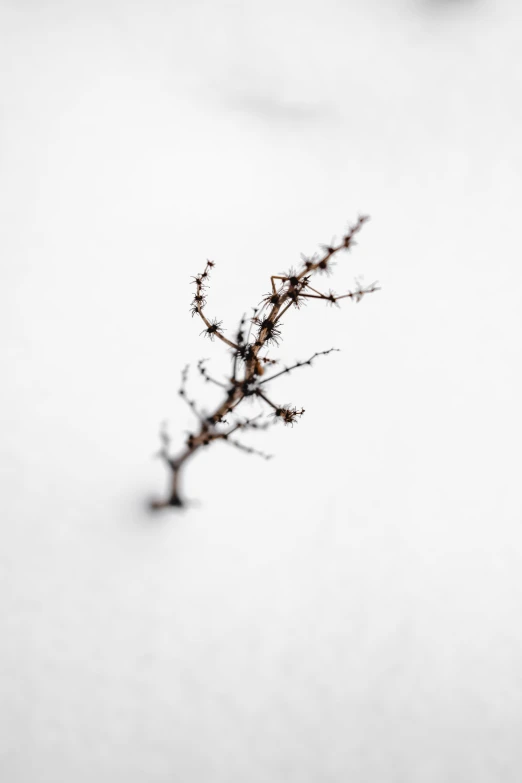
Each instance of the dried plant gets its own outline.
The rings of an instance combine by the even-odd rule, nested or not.
[[[187,393],[188,366],[183,370],[179,394],[187,403],[197,418],[198,426],[197,431],[190,433],[181,452],[176,456],[170,456],[170,438],[164,426],[160,432],[161,448],[158,454],[167,466],[170,476],[168,496],[164,499],[151,502],[151,509],[182,508],[187,504],[180,492],[180,476],[185,463],[201,449],[221,440],[241,450],[267,459],[271,456],[244,444],[237,438],[243,431],[265,429],[280,421],[292,427],[304,413],[304,409],[274,402],[268,391],[269,384],[279,377],[303,366],[310,366],[317,357],[331,353],[335,348],[316,353],[308,359],[266,375],[266,369],[278,362],[266,355],[266,349],[278,345],[281,338],[281,319],[292,307],[298,309],[310,300],[318,299],[337,306],[341,299],[351,299],[358,303],[366,294],[379,290],[376,283],[364,287],[358,283],[355,290],[339,295],[330,289],[325,293],[312,286],[311,282],[315,275],[331,274],[334,256],[344,250],[349,250],[355,243],[354,238],[369,217],[361,216],[355,224],[348,229],[338,244],[322,246],[322,253],[309,258],[302,256],[300,269],[291,268],[287,273],[271,276],[271,290],[263,298],[250,317],[243,316],[233,339],[226,337],[220,320],[207,318],[205,313],[208,284],[214,261],[207,261],[204,271],[191,279],[196,288],[191,307],[192,316],[198,315],[204,324],[203,335],[212,341],[217,338],[232,350],[232,374],[227,382],[218,381],[208,373],[204,359],[198,362],[198,371],[204,381],[221,388],[223,399],[210,416],[200,409]],[[239,418],[238,409],[242,402],[256,397],[265,408],[268,415],[262,414],[253,418]]]

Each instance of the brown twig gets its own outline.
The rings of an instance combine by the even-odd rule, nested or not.
[[[198,363],[198,370],[203,380],[225,390],[224,398],[210,415],[206,416],[199,411],[195,402],[186,395],[188,367],[183,370],[179,393],[185,400],[198,419],[199,429],[189,434],[184,447],[174,458],[170,454],[170,438],[164,427],[160,433],[162,447],[158,454],[170,472],[169,492],[165,499],[151,502],[151,508],[158,509],[170,507],[181,508],[187,504],[180,493],[180,475],[183,467],[202,447],[206,447],[218,440],[223,440],[241,450],[259,455],[267,459],[271,456],[243,444],[231,435],[243,429],[265,429],[280,420],[287,425],[293,426],[305,412],[304,408],[298,409],[289,405],[280,405],[272,401],[265,391],[265,384],[302,366],[310,366],[315,358],[339,350],[334,348],[314,353],[307,361],[300,361],[264,379],[266,364],[275,364],[276,360],[260,353],[272,345],[277,345],[281,338],[282,318],[292,307],[298,309],[309,300],[316,299],[337,305],[339,300],[349,298],[359,302],[365,295],[379,290],[376,282],[363,288],[359,283],[354,291],[339,295],[330,290],[325,294],[309,284],[315,274],[331,274],[333,258],[343,250],[349,250],[355,243],[354,238],[368,219],[363,215],[343,236],[340,242],[322,246],[323,253],[309,258],[303,256],[300,269],[290,269],[288,273],[271,276],[271,292],[263,297],[261,307],[255,308],[250,319],[244,315],[239,323],[235,342],[225,337],[221,321],[208,319],[204,311],[207,300],[206,291],[210,274],[215,264],[208,260],[203,272],[193,278],[196,288],[191,307],[192,316],[198,314],[206,327],[201,333],[212,340],[216,337],[232,349],[232,373],[228,383],[219,381],[210,376],[202,359]],[[263,419],[264,414],[235,423],[223,430],[230,415],[236,416],[236,409],[247,398],[259,400],[271,409],[269,420]],[[246,334],[247,320],[250,325]]]

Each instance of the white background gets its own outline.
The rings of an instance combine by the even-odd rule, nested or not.
[[[5,0],[0,3],[1,167],[0,196],[1,329],[5,346],[0,394],[2,506],[0,687],[0,772],[4,783],[207,783],[480,783],[520,781],[522,774],[522,521],[520,492],[522,375],[520,361],[522,275],[520,227],[522,148],[520,5],[512,0],[417,0],[212,2]],[[361,211],[372,215],[353,252],[341,258],[329,284],[341,292],[359,275],[380,282],[383,291],[337,310],[315,303],[287,316],[280,358],[287,362],[333,346],[343,349],[273,386],[275,399],[307,408],[300,424],[244,440],[278,454],[268,463],[218,444],[187,467],[185,492],[201,504],[182,514],[149,515],[145,502],[166,489],[166,472],[156,459],[158,423],[167,418],[176,445],[193,421],[176,394],[183,365],[206,355],[218,378],[229,371],[227,350],[198,336],[202,325],[190,317],[191,279],[210,257],[216,261],[208,308],[230,330],[269,288],[269,278],[343,232]],[[206,397],[193,374],[190,388],[199,400]]]

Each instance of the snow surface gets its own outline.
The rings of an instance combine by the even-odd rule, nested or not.
[[[522,150],[520,4],[507,0],[385,0],[222,2],[4,0],[0,3],[1,175],[0,189],[1,325],[5,348],[0,410],[3,544],[0,553],[0,779],[6,783],[346,783],[519,783],[522,776],[522,554],[520,476],[522,375],[520,361],[522,275],[520,225]],[[176,394],[183,364],[208,355],[213,373],[223,376],[230,365],[225,346],[204,341],[189,313],[191,278],[209,257],[217,261],[207,308],[230,328],[269,289],[269,279],[340,233],[361,211],[372,215],[354,251],[340,260],[330,284],[340,292],[358,275],[380,282],[383,291],[337,310],[316,304],[286,317],[281,359],[287,362],[333,346],[342,349],[280,382],[278,399],[307,409],[298,426],[247,440],[278,455],[266,463],[218,444],[188,466],[184,490],[201,504],[184,514],[149,515],[145,502],[166,489],[166,472],[156,459],[158,423],[167,418],[176,443],[193,421]]]

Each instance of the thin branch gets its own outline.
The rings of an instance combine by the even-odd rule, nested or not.
[[[258,389],[256,391],[257,396],[261,398],[263,400],[271,407],[276,411],[280,409],[280,406],[275,405],[271,400],[269,400],[267,396]]]
[[[300,361],[289,367],[286,367],[281,371],[259,382],[259,387],[263,384],[271,381],[280,376],[290,372],[294,369],[307,365],[311,366],[312,363],[315,358],[322,355],[328,355],[329,353],[339,351],[340,349],[332,348],[325,351],[313,353],[315,354],[306,361]]]
[[[227,388],[226,384],[216,380],[209,375],[206,368],[204,364],[209,359],[202,359],[198,361],[197,369],[206,382],[210,382],[222,388]]]
[[[358,302],[362,299],[364,295],[378,291],[380,289],[375,282],[364,288],[359,286],[355,291],[351,291],[342,295],[337,295],[331,291],[327,294],[318,292],[317,294],[302,294],[303,297],[315,299],[321,299],[329,302],[336,303],[340,300],[346,298],[351,298]]]
[[[206,327],[204,331],[211,339],[215,336],[223,342],[236,350],[238,349],[238,345],[229,340],[224,335],[220,329],[222,322],[215,319],[212,322],[208,320],[203,311],[203,309],[206,304],[206,295],[202,292],[207,286],[206,282],[210,274],[210,270],[215,266],[215,262],[207,260],[207,264],[204,272],[194,278],[193,281],[196,285],[196,293],[193,298],[192,307],[192,314],[198,313],[203,321]]]
[[[186,365],[182,373],[181,385],[178,391],[178,395],[182,397],[198,419],[198,420],[203,421],[203,415],[197,408],[196,402],[187,396],[186,388],[188,376],[189,369],[190,365]]]
[[[161,447],[157,453],[153,456],[160,458],[165,462],[172,468],[174,468],[175,463],[169,455],[169,450],[171,439],[167,427],[167,422],[163,421],[160,426],[159,439],[160,437]]]
[[[254,454],[268,460],[272,459],[274,455],[266,453],[251,447],[249,447],[234,439],[226,439],[225,442],[245,452],[250,454]]]

